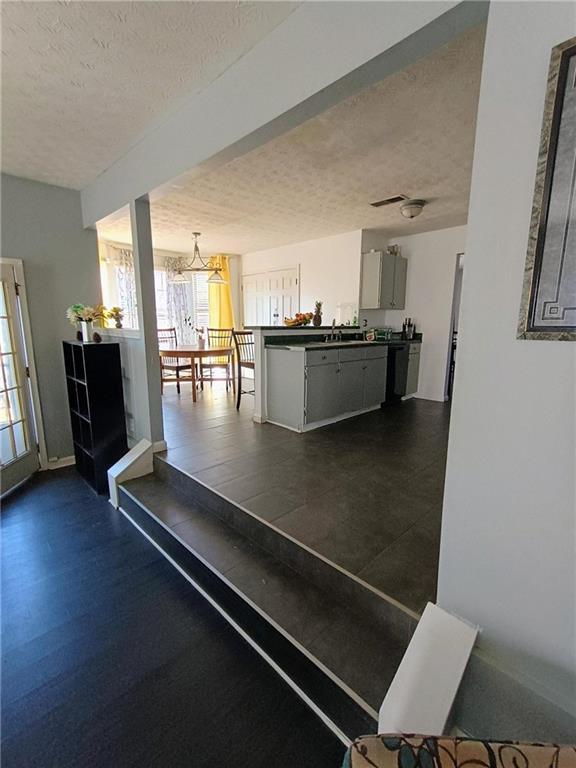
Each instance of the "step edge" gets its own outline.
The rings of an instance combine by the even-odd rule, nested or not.
[[[130,517],[128,513],[120,505],[119,510],[129,521],[198,592],[203,598],[207,600],[230,625],[274,670],[296,693],[330,730],[334,733],[344,746],[349,747],[352,742],[341,730],[314,702],[281,668],[232,618],[203,588],[198,585],[190,575],[174,561],[170,555]]]
[[[352,580],[369,591],[374,595],[391,606],[417,622],[421,619],[421,615],[401,603],[391,596],[371,585],[346,569],[317,552],[304,543],[299,541],[270,522],[265,520],[249,510],[240,502],[230,499],[216,489],[211,487],[188,472],[173,464],[166,458],[156,455],[155,459],[161,461],[185,475],[203,488],[235,506],[258,523],[270,528],[275,533],[290,541],[308,553],[336,570],[342,575]]]
[[[172,528],[163,523],[142,501],[138,499],[127,489],[121,485],[122,491],[128,495],[140,508],[152,517],[156,523],[162,526],[179,544],[185,548],[254,610],[277,631],[313,663],[359,706],[377,722],[378,718],[378,712],[346,683],[340,678],[286,630],[271,617],[256,603],[244,593],[211,563],[186,542],[177,535]],[[120,506],[120,511],[145,535],[150,538],[130,517],[129,513]],[[179,570],[183,571],[161,547],[154,542],[157,547]],[[221,608],[220,613],[227,616],[226,612]],[[190,581],[196,586],[196,582],[189,576]],[[204,594],[204,590],[200,586],[196,587]],[[234,620],[230,616],[230,621],[235,624]],[[263,655],[267,655],[265,651],[261,651]],[[239,632],[245,633],[240,627]],[[215,603],[211,597],[210,603]],[[250,642],[255,645],[254,641]]]

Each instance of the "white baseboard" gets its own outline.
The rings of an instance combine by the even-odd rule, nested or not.
[[[46,466],[40,467],[40,471],[53,470],[71,466],[75,464],[75,458],[72,454],[72,456],[63,457],[49,460]]]

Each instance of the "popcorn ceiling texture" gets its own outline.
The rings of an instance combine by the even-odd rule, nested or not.
[[[191,231],[203,232],[200,243],[203,252],[245,253],[364,228],[382,229],[391,237],[466,224],[485,28],[481,26],[465,34],[402,71],[357,94],[264,145],[195,179],[178,179],[179,189],[152,203],[153,234],[156,247],[186,252],[191,249]],[[401,193],[430,201],[418,218],[409,222],[401,216],[397,205],[374,209],[368,203]],[[130,242],[129,218],[122,214],[99,223],[100,235],[121,242]]]
[[[6,2],[0,6],[2,26],[2,142],[3,170],[10,174],[76,189],[86,186],[124,153],[153,120],[176,106],[180,98],[203,89],[287,17],[299,4],[284,2],[167,2]]]

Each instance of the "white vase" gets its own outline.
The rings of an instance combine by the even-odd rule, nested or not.
[[[82,336],[82,341],[86,343],[92,341],[93,333],[93,321],[81,321],[80,324]]]

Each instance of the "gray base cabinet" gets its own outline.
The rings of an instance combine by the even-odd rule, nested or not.
[[[307,423],[329,419],[334,417],[339,413],[340,402],[338,382],[339,365],[331,363],[330,364],[310,366],[305,373],[305,401],[302,421]]]
[[[387,346],[376,345],[372,347],[347,347],[339,349],[309,350],[294,348],[268,348],[266,352],[267,378],[267,416],[269,421],[301,431],[312,429],[328,421],[335,420],[360,411],[377,407],[385,400],[387,361]]]
[[[421,344],[410,344],[406,384],[406,395],[410,395],[416,393],[418,389],[418,384],[420,360],[420,356]]]
[[[364,395],[363,397],[364,407],[379,406],[385,399],[383,392],[385,396],[387,373],[387,358],[368,359],[365,364],[364,387]]]

